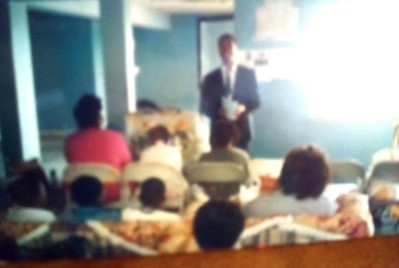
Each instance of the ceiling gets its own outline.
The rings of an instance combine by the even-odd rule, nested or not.
[[[234,6],[234,0],[135,0],[135,3],[142,5],[168,13],[173,14],[187,13],[196,14],[228,14],[232,13]]]

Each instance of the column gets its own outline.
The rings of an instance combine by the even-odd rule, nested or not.
[[[107,126],[107,102],[105,86],[104,71],[103,49],[101,37],[101,33],[100,24],[99,20],[94,20],[91,22],[92,26],[92,40],[93,62],[94,78],[95,94],[100,98],[102,102],[104,122]]]
[[[1,52],[0,65],[1,69],[0,74],[0,110],[2,139],[3,151],[6,162],[23,161],[41,157],[36,105],[34,87],[34,83],[32,61],[27,8],[25,3],[10,2],[8,7],[6,1],[0,1],[0,19],[1,29],[0,40]]]
[[[101,14],[100,21],[104,60],[105,82],[108,116],[108,121],[110,126],[123,131],[125,126],[125,116],[128,111],[134,111],[136,102],[135,91],[135,77],[136,69],[134,63],[134,44],[131,20],[129,17],[130,4],[134,1],[124,0],[100,0],[100,12]]]

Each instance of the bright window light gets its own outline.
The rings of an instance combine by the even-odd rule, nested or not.
[[[300,52],[300,77],[307,94],[308,110],[311,117],[316,118],[358,120],[375,120],[399,117],[399,79],[397,74],[399,67],[399,17],[395,13],[399,8],[399,1],[343,1],[339,3],[322,5],[313,15],[303,36]]]

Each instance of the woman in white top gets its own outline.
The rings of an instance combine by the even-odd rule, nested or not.
[[[122,220],[126,221],[133,220],[154,221],[165,220],[180,220],[181,218],[179,215],[159,209],[165,200],[165,185],[160,179],[156,178],[149,178],[143,182],[141,186],[140,191],[139,199],[142,207],[139,209],[126,208],[122,210]]]
[[[155,163],[162,164],[170,166],[174,168],[178,171],[181,171],[183,163],[182,158],[181,152],[179,148],[170,144],[170,134],[165,126],[158,125],[150,129],[147,135],[150,142],[151,146],[147,148],[141,153],[140,158],[140,162],[145,163]]]
[[[336,203],[323,195],[326,186],[329,180],[329,168],[327,163],[325,154],[319,149],[312,146],[298,147],[290,151],[285,160],[281,173],[279,181],[279,189],[275,192],[269,195],[260,196],[244,207],[243,211],[247,217],[264,216],[268,216],[280,214],[309,214],[326,215],[334,213],[337,208]]]

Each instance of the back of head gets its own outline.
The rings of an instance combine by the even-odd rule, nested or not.
[[[168,140],[169,142],[170,136],[168,129],[165,126],[159,125],[152,128],[148,131],[148,138],[151,144],[155,144],[156,142],[160,140],[167,144]]]
[[[297,199],[316,198],[320,196],[324,190],[329,180],[329,169],[325,155],[321,150],[311,146],[304,147],[297,147],[290,151],[286,157],[283,166],[280,177],[279,184],[284,194],[295,195]]]
[[[12,202],[20,206],[25,207],[29,207],[33,208],[38,207],[45,207],[47,199],[45,187],[39,179],[35,177],[31,177],[26,174],[23,174],[15,181],[9,186],[9,190],[11,195]]]
[[[211,200],[204,204],[197,212],[194,219],[194,234],[197,242],[202,249],[230,248],[235,244],[244,227],[244,217],[239,207],[231,202]]]
[[[147,179],[142,183],[139,198],[140,201],[144,207],[155,208],[159,207],[164,201],[165,199],[165,185],[163,181],[159,179],[154,177],[155,178],[149,178]]]
[[[146,99],[141,99],[137,101],[137,109],[139,110],[148,109],[156,111],[160,111],[160,109],[156,103],[150,100]]]
[[[86,94],[81,97],[78,102],[74,108],[73,113],[79,128],[82,129],[93,127],[98,127],[100,124],[101,108],[101,102],[99,98],[94,95]]]
[[[222,120],[215,123],[212,128],[211,133],[211,142],[212,148],[224,148],[228,147],[229,144],[233,144],[237,139],[238,141],[238,131],[235,125],[231,122],[226,120]]]
[[[70,191],[72,200],[80,206],[97,206],[101,204],[101,200],[103,188],[102,184],[97,177],[84,175],[77,178],[73,181],[70,187]]]

